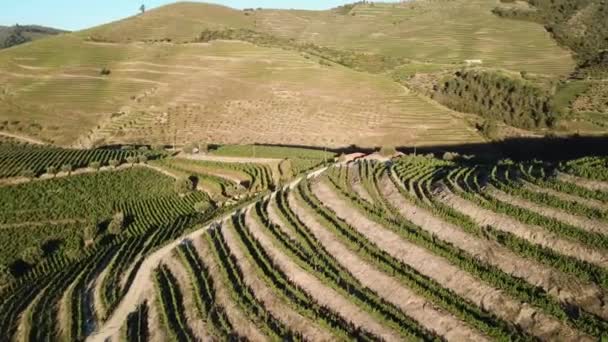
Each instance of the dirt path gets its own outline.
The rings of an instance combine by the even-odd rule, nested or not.
[[[368,192],[363,185],[361,179],[356,162],[348,167],[349,177],[353,191],[361,198],[371,204],[375,203],[374,202],[372,196]]]
[[[585,198],[578,196],[569,194],[538,186],[529,182],[523,181],[525,189],[539,193],[545,194],[557,197],[565,201],[572,202],[576,202],[590,208],[604,211],[608,211],[608,204],[602,202],[597,200]]]
[[[260,243],[269,256],[280,269],[295,283],[304,291],[309,294],[319,302],[319,304],[326,306],[347,320],[360,327],[388,341],[398,341],[402,339],[399,334],[391,329],[385,327],[367,313],[363,311],[348,299],[344,297],[311,274],[301,268],[286,255],[275,247],[270,238],[266,235],[258,224],[251,217],[248,211],[246,219],[247,224],[252,234]]]
[[[557,252],[562,254],[580,259],[603,267],[608,267],[608,253],[601,251],[595,250],[579,243],[563,239],[541,227],[537,226],[523,224],[517,220],[505,214],[496,213],[492,211],[481,207],[476,204],[451,193],[447,188],[444,188],[437,199],[456,210],[472,218],[474,222],[481,226],[491,226],[497,229],[511,233],[532,243],[537,244],[552,249]]]
[[[225,312],[233,327],[238,335],[246,337],[251,341],[266,341],[267,337],[262,333],[238,306],[231,297],[227,289],[228,284],[224,283],[219,266],[208,244],[202,237],[193,241],[193,245],[198,252],[199,256],[208,269],[214,284],[216,295],[215,301],[224,308]]]
[[[593,341],[590,337],[573,330],[565,324],[527,304],[514,299],[497,289],[490,286],[452,264],[443,258],[403,239],[397,234],[370,220],[346,202],[339,198],[325,182],[320,182],[315,185],[313,190],[320,200],[353,227],[392,256],[408,264],[412,267],[480,307],[493,313],[505,320],[513,322],[530,334],[545,340],[564,340]]]
[[[268,217],[270,221],[275,223],[279,225],[280,229],[293,239],[297,239],[296,232],[293,231],[293,229],[287,228],[284,223],[283,220],[279,214],[279,210],[278,205],[276,199],[276,195],[271,197],[270,202],[268,206]]]
[[[189,240],[196,240],[211,226],[205,226],[179,239],[177,239],[157,250],[152,254],[146,257],[123,299],[107,321],[100,327],[98,327],[99,330],[87,338],[87,341],[96,341],[103,342],[108,338],[116,334],[126,320],[128,314],[136,310],[138,304],[144,300],[146,292],[153,288],[151,281],[151,276],[154,269],[160,264],[161,260],[171,253],[174,248],[184,241]],[[307,178],[316,177],[326,171],[327,167],[312,172],[305,177]],[[286,187],[295,187],[301,181],[303,177],[299,177]],[[218,218],[216,222],[224,221],[234,214],[233,212],[226,215],[222,218]]]
[[[384,176],[380,181],[381,193],[399,212],[404,218],[427,231],[435,235],[440,239],[459,247],[479,259],[490,264],[498,267],[506,273],[525,280],[530,284],[541,287],[550,294],[554,296],[564,303],[576,303],[587,310],[608,320],[608,307],[603,305],[608,299],[603,291],[595,285],[583,283],[575,277],[569,276],[550,267],[519,256],[495,242],[478,238],[465,232],[460,228],[435,216],[430,212],[413,204],[405,199],[398,191],[388,177]]]
[[[206,161],[218,162],[231,163],[262,163],[269,164],[280,163],[283,159],[269,158],[262,158],[240,157],[234,157],[220,156],[205,154],[189,154],[181,153],[177,156],[180,158],[193,160]]]
[[[584,188],[594,191],[604,191],[608,192],[608,182],[597,181],[576,176],[564,173],[558,172],[557,176],[557,180],[564,182],[571,183]]]
[[[0,135],[7,137],[12,138],[26,142],[31,144],[40,145],[47,145],[49,144],[41,140],[24,135],[20,134],[10,133],[2,131],[0,131]]]
[[[52,225],[65,225],[69,224],[82,223],[83,225],[87,221],[83,219],[63,219],[61,220],[37,221],[24,222],[4,224],[0,224],[0,229],[6,229],[26,227],[36,227]]]
[[[292,193],[289,197],[290,204],[296,214],[323,245],[331,255],[335,257],[341,265],[348,269],[357,280],[364,286],[370,289],[386,300],[399,308],[410,317],[417,321],[429,331],[433,331],[448,340],[463,341],[483,341],[488,339],[452,315],[434,306],[434,304],[419,296],[394,278],[382,272],[362,259],[355,253],[350,250],[332,233],[326,229],[307,211],[311,208],[305,209],[304,204],[297,200]]]
[[[168,340],[164,330],[163,325],[158,306],[159,304],[157,300],[154,288],[152,287],[146,291],[143,297],[142,303],[147,302],[149,308],[147,322],[148,320],[148,325],[149,341],[154,342],[162,342]],[[114,332],[111,342],[116,342],[121,340],[115,336],[119,336],[120,332],[119,330]]]
[[[242,249],[236,236],[236,232],[232,229],[223,228],[222,233],[231,252],[236,258],[240,268],[243,272],[244,282],[251,287],[256,298],[263,303],[267,310],[284,323],[291,329],[298,332],[311,341],[330,341],[336,339],[333,335],[319,326],[318,324],[304,317],[295,311],[287,304],[276,295],[274,290],[269,287],[257,274],[255,270],[255,266],[245,257],[245,253]]]
[[[493,187],[486,187],[486,193],[498,200],[525,209],[530,210],[540,215],[558,220],[586,231],[608,235],[608,223],[579,216],[570,214],[562,210],[545,205],[541,205],[506,193]]]
[[[186,323],[194,335],[198,340],[205,341],[212,339],[206,328],[205,322],[199,317],[195,301],[195,297],[196,295],[189,276],[180,261],[173,256],[172,256],[165,259],[163,262],[169,269],[176,279],[180,290],[182,294],[184,308],[185,310]]]

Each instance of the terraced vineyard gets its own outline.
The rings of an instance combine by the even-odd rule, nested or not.
[[[591,341],[608,337],[608,312],[605,305],[608,282],[608,191],[596,187],[607,183],[600,176],[606,160],[594,157],[554,164],[537,161],[482,163],[471,160],[448,161],[428,156],[404,156],[392,159],[365,158],[342,162],[300,178],[268,195],[198,214],[191,206],[205,198],[199,191],[184,197],[158,196],[117,206],[134,219],[125,232],[105,243],[97,242],[77,256],[49,259],[5,286],[0,294],[0,328],[15,339],[118,340],[201,340],[212,339],[287,340],[544,340]],[[253,166],[228,164],[225,171],[233,176]],[[176,160],[180,163],[219,170],[219,164]]]

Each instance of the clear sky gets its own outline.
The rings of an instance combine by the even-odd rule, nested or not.
[[[16,23],[23,24],[36,24],[69,30],[79,30],[123,18],[137,13],[139,6],[143,3],[148,9],[175,2],[170,0],[0,0],[0,25],[10,26]],[[216,3],[240,9],[251,7],[278,8],[325,9],[352,2],[356,0],[209,0],[204,2]]]

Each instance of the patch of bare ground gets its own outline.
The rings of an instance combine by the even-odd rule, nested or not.
[[[385,327],[368,314],[359,308],[352,302],[321,282],[320,280],[301,268],[286,255],[277,249],[273,244],[270,238],[265,234],[257,223],[251,216],[251,211],[248,211],[246,218],[247,225],[252,234],[260,243],[264,249],[279,268],[295,283],[314,298],[322,305],[326,306],[337,313],[348,321],[388,341],[399,341],[401,338],[398,333],[389,328]]]
[[[196,338],[202,341],[211,339],[209,335],[204,322],[200,317],[198,317],[196,304],[194,298],[195,293],[189,276],[184,269],[182,264],[173,256],[166,258],[163,262],[175,277],[179,288],[182,294],[184,311],[186,319],[186,323]]]
[[[541,287],[550,294],[556,297],[564,303],[572,302],[601,317],[608,319],[608,307],[603,306],[607,299],[603,291],[593,284],[587,284],[580,281],[575,277],[564,274],[552,268],[519,256],[495,242],[478,238],[466,233],[458,227],[435,216],[427,210],[413,204],[404,198],[395,187],[386,174],[380,181],[380,192],[399,212],[404,218],[425,230],[435,235],[440,239],[459,247],[482,261],[496,266],[505,272],[519,278],[524,279],[531,284]]]
[[[216,303],[224,308],[226,314],[238,335],[247,337],[251,341],[267,341],[266,337],[247,317],[240,309],[236,303],[232,300],[229,293],[226,288],[230,284],[225,284],[218,264],[206,241],[201,238],[193,240],[193,244],[202,261],[208,268],[215,285],[216,295]]]
[[[489,186],[485,190],[487,194],[500,201],[505,202],[518,207],[533,211],[540,215],[558,220],[586,231],[604,234],[608,234],[608,223],[579,216],[570,214],[558,209],[548,206],[535,203],[506,193],[493,187]]]
[[[527,240],[535,244],[550,248],[559,253],[576,258],[604,267],[608,267],[608,253],[590,248],[582,244],[573,241],[565,240],[541,227],[537,226],[524,224],[513,218],[505,214],[496,213],[490,210],[481,207],[474,203],[454,194],[448,189],[444,187],[439,194],[437,199],[456,210],[461,212],[469,217],[480,226],[490,226],[497,229],[511,233],[519,237]]]
[[[349,170],[349,174],[351,181],[351,185],[354,192],[361,198],[371,204],[375,203],[372,198],[365,188],[362,184],[361,178],[358,169],[355,164],[351,164],[348,169]]]
[[[561,192],[551,189],[538,186],[529,182],[523,181],[524,187],[527,190],[539,193],[541,193],[557,197],[565,201],[578,203],[593,209],[602,210],[608,210],[608,205],[600,201],[592,199],[586,198]]]
[[[365,261],[339,241],[335,235],[323,227],[310,213],[311,208],[306,208],[304,204],[295,198],[292,191],[289,196],[289,202],[295,213],[306,226],[323,245],[331,255],[335,257],[341,265],[348,269],[359,282],[396,306],[427,329],[434,332],[448,340],[469,341],[483,341],[487,338],[468,326],[463,322],[438,308],[434,307],[434,304],[419,296],[394,278],[380,271]]]
[[[167,340],[167,337],[163,327],[162,318],[160,317],[159,306],[159,300],[154,290],[155,289],[150,288],[145,292],[143,302],[147,302],[149,307],[148,314],[148,318],[147,320],[148,324],[149,342],[162,342]],[[119,341],[116,339],[112,339],[112,341]]]
[[[102,318],[106,317],[107,312],[105,307],[103,306],[103,302],[101,297],[102,291],[102,285],[104,280],[107,275],[109,269],[107,266],[99,275],[95,280],[93,284],[93,291],[94,297],[93,299],[94,311],[96,315],[99,320]]]
[[[280,229],[289,236],[293,239],[297,239],[296,234],[293,230],[286,227],[283,223],[284,223],[282,219],[279,214],[279,209],[277,205],[276,199],[276,194],[272,194],[268,207],[268,217],[271,222],[278,224]]]
[[[298,332],[311,341],[330,341],[336,338],[332,334],[322,328],[314,322],[304,317],[295,311],[277,296],[273,290],[261,279],[256,274],[255,267],[246,256],[240,245],[233,229],[224,228],[221,232],[224,237],[232,255],[236,258],[239,266],[243,273],[245,283],[252,288],[256,298],[261,301],[269,312],[283,322],[291,329]]]
[[[572,329],[554,318],[543,313],[526,303],[521,302],[512,298],[501,291],[488,285],[450,263],[445,259],[403,239],[399,235],[372,221],[339,197],[325,181],[314,184],[313,190],[320,200],[355,229],[364,235],[371,241],[396,258],[406,263],[423,274],[433,279],[483,309],[494,313],[503,319],[514,323],[530,334],[545,340],[564,340],[593,341],[590,337]]]
[[[70,337],[69,329],[71,328],[71,318],[69,314],[70,311],[68,306],[71,304],[69,300],[76,283],[72,283],[65,291],[59,303],[58,318],[59,325],[58,330],[59,335],[60,339],[64,341],[68,341]]]
[[[572,183],[578,186],[594,191],[600,190],[601,191],[608,191],[608,182],[597,181],[568,174],[560,172],[558,172],[557,176],[557,180],[565,182]]]

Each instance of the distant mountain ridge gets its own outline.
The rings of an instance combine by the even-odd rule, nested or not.
[[[0,26],[0,49],[6,48],[53,35],[69,32],[62,30],[38,25],[17,25],[11,26]]]

